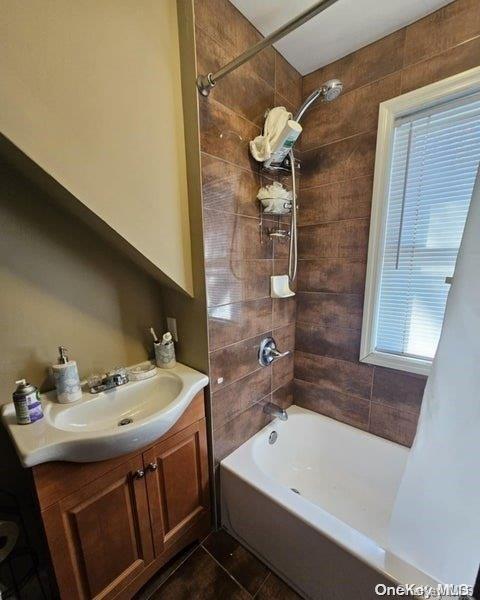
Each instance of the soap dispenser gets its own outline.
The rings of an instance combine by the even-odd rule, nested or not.
[[[66,347],[60,346],[58,364],[52,365],[52,370],[56,388],[58,402],[64,404],[74,402],[81,398],[82,393],[78,371],[76,362],[68,359]]]

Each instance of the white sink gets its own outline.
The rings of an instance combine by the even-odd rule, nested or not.
[[[2,419],[15,445],[22,464],[27,467],[50,461],[92,462],[109,459],[139,449],[161,437],[175,424],[198,392],[209,383],[207,376],[178,363],[175,368],[159,372],[152,378],[141,381],[129,382],[110,391],[93,395],[86,391],[78,402],[67,405],[56,403],[54,392],[42,395],[44,418],[30,425],[17,425],[13,403],[5,405],[2,410]]]

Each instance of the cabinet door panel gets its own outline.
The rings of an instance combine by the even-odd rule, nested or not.
[[[203,516],[209,509],[208,466],[206,439],[205,420],[201,420],[144,453],[144,460],[147,472],[146,476],[155,551],[157,556]],[[153,472],[147,468],[150,463],[158,466]]]
[[[132,475],[137,469],[142,469],[141,457],[138,456],[84,487],[45,511],[44,516],[45,524],[62,598],[112,598],[153,560],[153,552],[145,483],[144,479],[134,479]]]

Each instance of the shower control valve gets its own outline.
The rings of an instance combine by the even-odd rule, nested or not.
[[[259,352],[259,364],[262,366],[267,366],[271,364],[274,360],[281,358],[290,354],[290,351],[282,352],[278,351],[275,340],[271,336],[263,339],[260,345]]]

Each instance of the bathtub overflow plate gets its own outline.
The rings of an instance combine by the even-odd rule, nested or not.
[[[271,445],[275,443],[277,441],[278,435],[277,430],[276,432],[275,430],[270,433],[269,438],[268,440]]]

